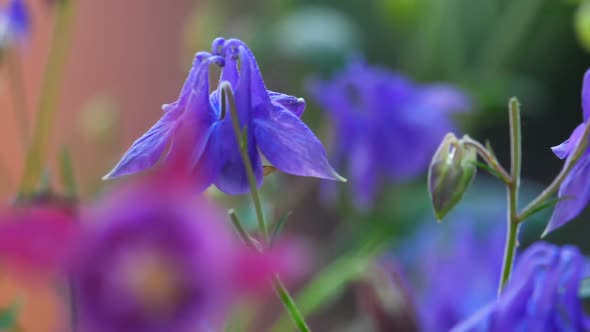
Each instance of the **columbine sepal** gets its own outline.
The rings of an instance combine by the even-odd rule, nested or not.
[[[464,144],[464,138],[460,140],[452,133],[448,133],[444,138],[434,155],[431,162],[428,173],[428,183],[430,196],[436,217],[439,221],[459,202],[475,176],[477,155],[475,149]]]

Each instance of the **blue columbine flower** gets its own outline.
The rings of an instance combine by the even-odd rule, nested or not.
[[[449,113],[455,111],[468,109],[470,104],[466,94],[454,87],[442,84],[418,85],[401,75],[357,61],[352,63],[343,71],[327,82],[313,82],[310,90],[315,98],[328,113],[335,127],[336,138],[332,161],[339,167],[347,166],[353,186],[356,202],[361,206],[370,205],[381,179],[401,181],[413,178],[426,170],[433,154],[444,135],[455,128]]]
[[[590,200],[590,150],[586,149],[582,156],[577,162],[559,188],[558,195],[559,200],[554,209],[553,214],[544,233],[544,235],[562,226],[576,217],[584,210]],[[568,140],[559,145],[552,148],[555,155],[561,159],[568,158],[575,149],[579,142],[583,133],[586,124],[590,115],[590,70],[587,70],[584,76],[582,91],[582,97],[583,123],[577,126]]]
[[[288,174],[338,180],[343,180],[329,164],[322,144],[307,126],[299,119],[305,107],[304,99],[267,90],[255,59],[248,47],[241,40],[217,38],[212,44],[212,53],[201,52],[196,54],[193,66],[176,102],[163,106],[164,114],[158,122],[134,143],[111,172],[104,178],[112,178],[141,171],[151,167],[162,158],[171,159],[187,153],[185,146],[190,147],[188,160],[190,169],[196,174],[198,186],[201,190],[214,183],[220,190],[229,194],[240,194],[248,191],[247,174],[239,152],[239,146],[234,135],[231,116],[221,104],[228,105],[221,87],[229,84],[235,97],[235,105],[242,131],[246,132],[246,146],[257,183],[261,185],[263,177],[261,154],[277,169]],[[219,87],[210,94],[209,79],[209,68],[212,63],[222,68]],[[169,145],[169,153],[164,153]]]
[[[441,225],[430,220],[418,231],[417,236],[407,240],[397,253],[401,261],[414,301],[421,330],[432,332],[445,332],[489,302],[496,297],[497,283],[501,270],[503,245],[506,231],[504,225],[497,221],[502,219],[502,214],[488,210],[485,218],[477,218],[471,213],[461,213],[449,218]]]
[[[578,290],[585,271],[585,261],[578,249],[572,246],[565,246],[561,248],[544,242],[539,242],[530,247],[519,257],[511,280],[499,299],[485,307],[471,317],[454,328],[454,332],[471,331],[549,331],[564,332],[587,331],[590,327],[590,322],[583,310],[582,302],[578,297]]]
[[[0,9],[0,47],[5,47],[11,44],[20,42],[28,36],[30,28],[30,23],[29,12],[23,1],[24,0],[11,0],[9,4],[4,8]]]

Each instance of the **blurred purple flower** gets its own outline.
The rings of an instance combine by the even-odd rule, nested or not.
[[[565,246],[561,248],[544,242],[538,242],[525,251],[519,258],[509,284],[498,300],[486,306],[471,317],[454,328],[454,332],[467,331],[557,331],[588,331],[590,327],[590,321],[584,312],[582,302],[578,297],[578,291],[585,269],[585,260],[577,248],[572,246]]]
[[[466,110],[471,106],[467,96],[460,90],[452,86],[442,84],[418,85],[401,75],[357,61],[352,63],[343,71],[327,82],[312,82],[310,92],[328,113],[335,127],[336,136],[332,159],[337,167],[347,167],[352,183],[356,201],[361,207],[370,205],[382,179],[390,179],[394,181],[404,181],[417,176],[426,170],[433,154],[445,134],[454,130],[454,125],[450,115],[454,111]]]
[[[403,263],[407,277],[407,283],[413,292],[420,323],[422,330],[432,332],[445,332],[489,302],[496,297],[497,284],[501,269],[505,230],[502,224],[498,222],[503,217],[497,213],[498,219],[485,218],[490,222],[465,214],[447,220],[442,224],[428,223],[418,232],[417,237],[409,239],[398,255]]]
[[[134,143],[111,172],[104,178],[112,178],[141,171],[151,167],[163,157],[167,160],[185,152],[189,152],[188,167],[196,176],[198,189],[203,189],[213,184],[228,194],[246,193],[249,189],[247,176],[233,131],[231,116],[227,110],[230,100],[224,100],[223,86],[229,84],[235,97],[235,104],[241,128],[246,131],[247,148],[257,184],[262,185],[263,171],[259,150],[273,166],[283,172],[295,175],[316,177],[335,180],[343,180],[329,164],[322,144],[305,124],[299,119],[306,105],[303,99],[266,90],[264,83],[254,56],[244,43],[235,39],[226,40],[219,38],[214,41],[212,54],[204,52],[197,53],[193,66],[176,102],[163,106],[165,114],[156,124]],[[219,87],[210,95],[209,78],[209,64],[216,64],[222,68]],[[190,150],[178,148],[181,134]],[[167,145],[171,145],[170,151],[165,155]]]
[[[276,272],[288,280],[301,273],[302,266],[300,256],[289,246],[263,254],[243,246],[227,227],[228,223],[212,206],[190,194],[185,180],[170,184],[169,176],[109,196],[108,201],[94,206],[84,214],[83,221],[88,227],[81,247],[77,248],[74,262],[71,270],[82,328],[86,331],[99,332],[173,332],[216,330],[228,304],[244,293],[270,292],[270,279]]]
[[[581,157],[577,162],[559,188],[558,195],[559,200],[554,209],[553,214],[543,234],[544,235],[562,226],[576,217],[581,213],[588,204],[590,200],[590,150],[587,148]],[[583,123],[576,127],[569,138],[561,144],[552,148],[552,150],[557,157],[561,159],[567,159],[576,148],[582,136],[590,114],[590,70],[587,70],[584,76],[582,91],[582,97]]]
[[[0,46],[3,48],[16,43],[20,43],[28,37],[30,29],[30,16],[29,11],[22,0],[11,0],[9,4],[4,8],[0,9]]]

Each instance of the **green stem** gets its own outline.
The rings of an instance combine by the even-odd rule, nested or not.
[[[230,111],[235,137],[240,147],[240,152],[247,175],[250,186],[252,199],[255,206],[259,229],[264,237],[266,248],[270,242],[269,233],[265,223],[255,178],[250,159],[247,150],[247,140],[242,133],[231,87],[229,83],[223,82],[220,87],[222,92],[222,102]],[[281,281],[279,276],[275,275],[273,279],[273,286],[288,313],[295,324],[301,332],[309,332],[310,330],[290,294]],[[261,246],[257,246],[253,239],[248,235],[246,231],[242,226],[234,211],[230,209],[230,217],[239,234],[248,245],[256,248],[260,251],[264,251]],[[228,102],[224,99],[229,96]]]
[[[501,178],[504,183],[508,185],[512,180],[511,176],[500,164],[496,157],[485,147],[480,143],[478,141],[474,140],[469,137],[465,137],[462,139],[465,145],[475,148],[477,152],[480,156],[486,162],[488,166],[495,170]]]
[[[530,216],[556,192],[560,186],[584,152],[588,144],[588,140],[590,139],[590,122],[585,125],[584,131],[580,139],[578,144],[573,152],[567,160],[564,166],[560,172],[548,187],[544,190],[522,210],[519,216],[519,220],[524,220]]]
[[[287,310],[292,320],[301,332],[307,332],[311,331],[304,319],[295,302],[292,297],[287,290],[280,280],[276,275],[273,281],[273,285],[276,291]]]
[[[509,280],[512,271],[514,258],[515,254],[515,250],[518,244],[517,238],[519,222],[518,211],[518,195],[519,191],[522,155],[521,151],[521,125],[519,101],[515,98],[511,98],[509,104],[511,159],[511,180],[507,186],[507,222],[508,232],[506,240],[502,268],[502,272],[498,290],[498,296],[499,296]]]
[[[19,194],[26,194],[34,191],[40,179],[45,162],[47,158],[47,152],[56,111],[57,109],[62,78],[67,57],[67,52],[73,25],[75,15],[75,0],[70,0],[66,1],[59,1],[57,7],[57,14],[53,40],[51,46],[46,69],[43,81],[37,116],[35,122],[35,129],[28,149],[24,167],[24,171],[19,190]]]
[[[257,186],[255,175],[251,165],[251,161],[248,152],[247,139],[243,139],[243,134],[240,125],[238,116],[233,97],[229,99],[229,103],[228,108],[231,114],[233,128],[237,142],[238,143],[241,156],[246,172],[250,188],[252,200],[255,207],[259,229],[267,243],[271,240],[269,234],[265,221]],[[221,86],[220,86],[225,95],[232,95],[231,87],[227,82],[222,82]],[[225,96],[222,96],[222,102],[225,102]]]

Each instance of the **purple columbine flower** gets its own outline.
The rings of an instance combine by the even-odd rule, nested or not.
[[[559,200],[554,209],[553,214],[543,234],[546,234],[562,226],[576,217],[581,213],[588,204],[590,200],[590,150],[587,148],[581,157],[574,166],[559,188],[558,195]],[[552,148],[552,150],[557,157],[561,159],[567,159],[576,148],[579,143],[590,114],[590,69],[584,75],[582,91],[582,99],[583,123],[577,126],[572,133],[568,140],[559,145]]]
[[[471,213],[464,213],[447,219],[442,225],[430,220],[418,231],[417,236],[408,240],[398,253],[403,265],[407,283],[413,295],[415,306],[418,312],[419,323],[423,331],[446,332],[462,320],[468,317],[496,297],[497,283],[501,272],[502,256],[505,234],[505,227],[497,221],[502,219],[502,214],[491,213],[495,218],[475,218]]]
[[[30,21],[28,8],[24,4],[23,0],[11,0],[9,4],[4,8],[0,9],[0,47],[4,48],[11,44],[17,43],[21,42],[28,37],[30,28]]]
[[[538,242],[525,251],[518,259],[514,272],[508,285],[498,300],[484,307],[470,318],[455,327],[452,331],[456,332],[469,331],[546,331],[565,332],[588,331],[590,327],[590,321],[584,312],[582,302],[578,297],[578,290],[585,271],[585,260],[577,248],[572,246],[559,247],[543,242]]]
[[[314,97],[328,113],[335,127],[335,145],[333,149],[333,161],[337,167],[347,167],[352,183],[356,201],[361,206],[370,205],[379,184],[383,179],[402,181],[413,178],[425,171],[438,145],[446,133],[453,131],[454,125],[450,115],[453,111],[465,110],[470,107],[469,100],[463,92],[453,86],[441,84],[420,85],[399,74],[377,67],[373,67],[358,61],[352,63],[343,71],[327,82],[313,82],[310,90]]]
[[[271,292],[270,279],[275,273],[287,280],[300,277],[302,266],[298,247],[282,245],[262,254],[243,245],[227,227],[227,221],[210,205],[191,194],[184,179],[167,176],[109,195],[107,202],[93,206],[82,215],[82,223],[86,228],[80,246],[76,247],[71,270],[82,331],[96,332],[176,332],[217,330],[229,304],[245,293],[252,295]]]
[[[226,40],[219,38],[213,42],[213,53],[200,52],[196,54],[193,66],[176,102],[163,106],[164,114],[158,122],[134,143],[111,172],[104,178],[112,178],[141,171],[151,167],[162,158],[169,159],[188,150],[177,148],[181,145],[190,146],[189,169],[197,175],[198,188],[203,189],[214,183],[221,190],[229,194],[247,193],[249,187],[246,172],[233,131],[231,115],[227,110],[230,100],[224,100],[223,85],[230,85],[235,97],[235,105],[242,131],[246,132],[246,146],[257,184],[261,185],[263,177],[261,154],[278,170],[289,174],[344,181],[329,164],[322,144],[307,126],[299,119],[305,107],[304,99],[267,90],[254,56],[244,43],[235,39]],[[213,64],[221,66],[220,87],[210,94],[209,79],[209,67]],[[184,144],[178,144],[181,136]]]

